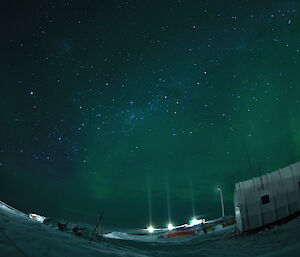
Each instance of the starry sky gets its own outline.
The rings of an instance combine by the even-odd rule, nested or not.
[[[217,186],[222,185],[226,214],[233,214],[233,191],[236,182],[266,173],[300,160],[300,79],[299,75],[300,53],[300,3],[296,1],[233,1],[213,0],[209,1],[169,0],[160,1],[148,0],[24,1],[18,0],[3,4],[1,10],[1,52],[0,65],[1,83],[0,106],[1,115],[0,138],[0,194],[2,200],[24,211],[94,223],[101,210],[105,211],[104,221],[107,226],[143,228],[151,222],[155,226],[164,226],[170,221],[176,224],[185,222],[195,214],[213,218],[221,215]]]

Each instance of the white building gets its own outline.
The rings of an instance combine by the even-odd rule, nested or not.
[[[239,233],[241,233],[256,230],[268,225],[271,225],[298,214],[300,214],[300,162],[298,162],[289,166],[264,175],[260,177],[256,177],[245,181],[236,183],[234,195],[234,203],[236,222],[236,227]]]

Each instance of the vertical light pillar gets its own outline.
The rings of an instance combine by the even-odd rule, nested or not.
[[[221,186],[218,186],[218,190],[220,193],[221,206],[222,210],[222,218],[226,217],[225,216],[224,209],[223,197],[222,190]]]

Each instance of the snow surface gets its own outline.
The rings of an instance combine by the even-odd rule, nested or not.
[[[30,219],[27,215],[20,212],[16,212],[0,205],[0,257],[19,257],[24,256],[29,257],[47,257],[68,256],[72,257],[93,256],[148,256],[141,253],[139,253],[134,249],[130,249],[105,242],[93,242],[89,243],[89,241],[76,235],[63,232],[38,222]]]
[[[125,233],[113,234],[120,239],[107,238],[104,242],[94,242],[89,243],[85,238],[77,236],[72,233],[63,232],[58,230],[55,226],[48,226],[37,222],[28,218],[28,215],[20,212],[8,209],[0,204],[0,257],[48,257],[53,256],[66,257],[91,256],[95,257],[110,256],[128,256],[133,257],[138,256],[165,257],[217,257],[221,256],[232,257],[252,257],[256,256],[265,257],[284,257],[300,256],[300,217],[297,218],[286,224],[253,235],[229,237],[227,233],[212,233],[204,236],[199,234],[185,239],[167,240],[159,242],[143,242],[124,237]]]
[[[209,234],[210,235],[214,235],[215,236],[220,234],[224,235],[225,233],[232,234],[235,228],[234,225],[223,228],[222,225],[217,225],[214,230],[215,231],[209,232],[207,234],[202,231],[194,235],[182,237],[170,238],[158,238],[158,236],[163,234],[153,234],[149,233],[149,235],[145,236],[144,236],[129,234],[125,232],[112,232],[105,235],[104,234],[105,238],[115,239],[122,240],[141,242],[149,243],[164,244],[169,243],[173,244],[186,242],[194,240],[196,238],[207,238]],[[166,230],[165,234],[171,231]]]

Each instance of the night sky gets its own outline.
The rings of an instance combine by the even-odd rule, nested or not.
[[[104,210],[104,224],[108,226],[144,228],[149,225],[149,205],[151,210],[153,226],[165,226],[170,220],[175,224],[183,223],[193,216],[193,205],[196,214],[212,218],[221,216],[217,184],[223,187],[226,214],[233,214],[233,195],[235,183],[285,166],[300,160],[300,1],[223,1],[148,0],[24,1],[6,1],[1,7],[1,54],[0,63],[1,85],[0,103],[1,109],[0,144],[0,195],[2,200],[24,211],[85,222],[95,223],[98,215]]]

